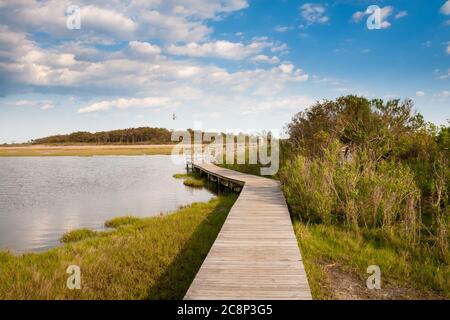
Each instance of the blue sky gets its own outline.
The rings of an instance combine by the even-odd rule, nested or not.
[[[443,125],[450,116],[450,0],[356,1],[225,0],[73,1],[58,0],[46,1],[0,1],[0,142],[20,142],[47,135],[83,130],[92,131],[141,126],[153,126],[177,129],[200,126],[204,129],[230,131],[281,130],[295,113],[324,98],[330,99],[346,94],[357,94],[372,98],[413,98],[416,109],[429,121]],[[380,29],[368,30],[366,23],[370,15],[365,11],[371,4],[380,7]],[[78,4],[81,28],[72,30],[67,28],[67,8]]]

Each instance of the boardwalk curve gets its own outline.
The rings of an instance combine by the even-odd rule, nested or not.
[[[194,164],[194,168],[220,179],[244,183],[241,193],[231,210],[219,234],[186,294],[185,299],[190,300],[249,299],[312,299],[305,271],[285,200],[278,181],[270,179],[246,174],[218,167],[210,163]]]

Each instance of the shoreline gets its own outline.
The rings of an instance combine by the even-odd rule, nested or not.
[[[125,216],[111,219],[105,222],[109,227],[109,231],[96,231],[86,232],[87,229],[75,229],[63,235],[67,238],[61,245],[42,252],[23,253],[17,256],[6,250],[0,250],[0,267],[3,271],[0,275],[0,300],[9,299],[182,299],[221,228],[224,221],[237,197],[230,195],[215,197],[207,202],[196,202],[160,216],[141,218]],[[66,270],[69,265],[78,265],[81,269],[82,285],[80,290],[68,290],[65,285],[68,277]]]
[[[175,144],[171,145],[166,144],[160,145],[155,144],[153,145],[42,145],[20,146],[0,146],[0,157],[20,157],[43,156],[91,156],[114,155],[170,155]]]
[[[58,145],[58,144],[53,145],[49,144],[36,144],[34,145],[18,145],[14,146],[6,145],[7,146],[0,145],[0,150],[4,149],[5,150],[28,149],[32,150],[33,149],[110,149],[108,148],[125,149],[129,148],[132,149],[152,148],[165,147],[172,147],[177,144],[128,144],[130,145],[124,144],[66,144],[68,145],[62,144]]]

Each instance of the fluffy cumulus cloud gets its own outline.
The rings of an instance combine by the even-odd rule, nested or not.
[[[127,83],[128,90],[148,91],[160,89],[166,84],[171,85],[175,82],[179,84],[192,83],[202,86],[212,83],[226,86],[232,82],[234,86],[239,86],[239,79],[242,74],[267,74],[277,83],[284,83],[290,81],[304,80],[306,74],[290,65],[280,65],[282,72],[275,72],[271,69],[247,70],[231,73],[225,69],[209,64],[196,63],[189,60],[173,60],[160,55],[161,49],[157,46],[147,42],[133,41],[129,42],[128,47],[121,52],[110,53],[97,60],[85,60],[71,52],[67,52],[60,48],[41,48],[34,41],[27,39],[26,34],[10,30],[6,27],[2,27],[0,35],[0,69],[12,82],[38,86],[64,87],[75,88],[107,88],[111,90],[119,90],[124,89],[123,83]],[[247,45],[235,45],[228,42],[226,46],[215,45],[211,46],[201,45],[197,53],[189,51],[189,47],[173,47],[172,51],[198,56],[216,55],[228,59],[245,58],[261,50],[266,45],[260,41]],[[137,59],[133,53],[144,55],[147,59]],[[262,82],[267,77],[262,76]],[[270,62],[277,62],[275,58]],[[157,55],[155,59],[150,58]]]
[[[47,85],[53,83],[59,83],[62,85],[72,83],[78,76],[77,69],[81,66],[81,62],[76,61],[74,55],[69,52],[59,52],[50,48],[45,50],[36,45],[36,43],[28,39],[25,33],[11,30],[5,26],[0,26],[0,71],[11,81],[18,83],[37,85]]]
[[[280,60],[278,57],[274,56],[270,57],[266,55],[258,55],[254,57],[253,56],[252,61],[258,63],[263,63],[276,64],[280,62]]]
[[[100,0],[96,1],[81,0],[76,2],[80,9],[81,29],[77,31],[77,36],[101,40],[136,40],[143,37],[148,37],[162,39],[169,41],[198,41],[206,38],[213,30],[207,26],[207,20],[218,19],[223,16],[246,8],[249,4],[244,0],[192,0],[188,1],[178,0],[156,0],[142,1],[138,0],[124,1],[114,1],[108,2]],[[74,4],[71,0],[50,0],[46,1],[28,0],[20,0],[18,1],[2,1],[0,7],[0,21],[7,25],[15,25],[30,31],[41,31],[53,35],[70,35],[72,31],[66,28],[67,12],[68,7]]]
[[[187,102],[191,104],[202,105],[205,101],[219,103],[217,99],[222,96],[224,101],[228,101],[230,96],[251,96],[255,99],[267,99],[267,97],[274,96],[282,92],[285,85],[290,82],[302,82],[307,80],[309,76],[300,69],[296,69],[292,64],[282,64],[267,70],[262,69],[239,71],[232,74],[224,69],[212,66],[204,67],[178,63],[174,64],[169,63],[152,73],[148,73],[148,77],[152,76],[157,81],[148,81],[145,87],[150,88],[149,92],[163,92],[168,95],[161,97],[127,98],[95,102],[79,109],[79,113],[86,113],[107,111],[113,108],[123,109],[134,107],[152,107],[157,108],[167,106],[183,105]],[[177,83],[177,87],[173,88],[173,82]]]
[[[154,55],[158,55],[161,53],[161,49],[159,46],[153,45],[147,42],[134,41],[130,41],[132,42],[129,42],[129,46],[134,52],[145,55],[149,55],[153,56]]]
[[[307,25],[319,23],[317,24],[323,24],[329,21],[329,17],[326,13],[326,9],[325,5],[321,4],[311,3],[306,3],[301,6],[300,11],[302,18],[306,21]]]
[[[212,104],[229,108],[230,97],[233,97],[233,107],[243,113],[258,109],[281,109],[304,103],[307,98],[293,97],[286,93],[289,86],[301,86],[309,77],[305,71],[289,62],[282,62],[278,56],[287,53],[287,44],[277,42],[265,37],[257,37],[246,40],[244,35],[239,42],[214,39],[208,21],[222,18],[249,6],[246,0],[200,0],[98,1],[79,1],[81,17],[81,30],[70,30],[66,28],[66,8],[73,3],[65,0],[32,1],[0,1],[0,94],[8,96],[12,89],[45,94],[49,93],[75,95],[79,97],[78,113],[83,114],[142,108],[157,109],[178,107],[207,108]],[[323,24],[324,18],[319,9],[312,8],[308,20]],[[55,105],[51,100],[32,104],[44,110],[51,110]],[[238,66],[231,68],[225,67],[220,63],[225,60]],[[47,36],[48,42],[42,43],[38,33]],[[16,101],[22,108],[31,103],[24,101]]]
[[[93,112],[104,111],[108,110],[112,108],[124,109],[134,107],[141,107],[145,108],[160,107],[165,106],[172,100],[167,97],[147,97],[145,98],[135,98],[125,99],[123,98],[115,100],[110,100],[97,102],[84,107],[78,110],[79,113],[88,113]]]
[[[215,57],[236,60],[244,59],[259,52],[268,47],[272,46],[272,44],[264,41],[256,41],[249,44],[237,43],[221,40],[218,41],[202,43],[190,43],[180,46],[173,44],[168,46],[167,50],[170,54],[179,55],[184,55],[194,57]]]

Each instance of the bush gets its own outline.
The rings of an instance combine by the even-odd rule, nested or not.
[[[343,161],[340,156],[340,144],[336,142],[324,151],[324,156],[311,159],[298,154],[293,160],[288,161],[281,171],[280,176],[285,194],[292,213],[302,219],[311,222],[336,223],[343,223],[354,228],[381,228],[387,231],[396,233],[411,240],[415,240],[419,227],[419,205],[420,193],[414,181],[414,177],[409,167],[395,162],[386,160],[375,163],[363,152],[354,156],[351,161]]]
[[[335,205],[336,198],[332,190],[331,185],[328,180],[326,172],[329,172],[329,168],[326,163],[318,160],[310,160],[299,154],[296,158],[287,161],[285,166],[280,171],[280,180],[282,181],[284,193],[292,213],[303,220],[314,222],[326,221],[330,223],[331,213]]]

